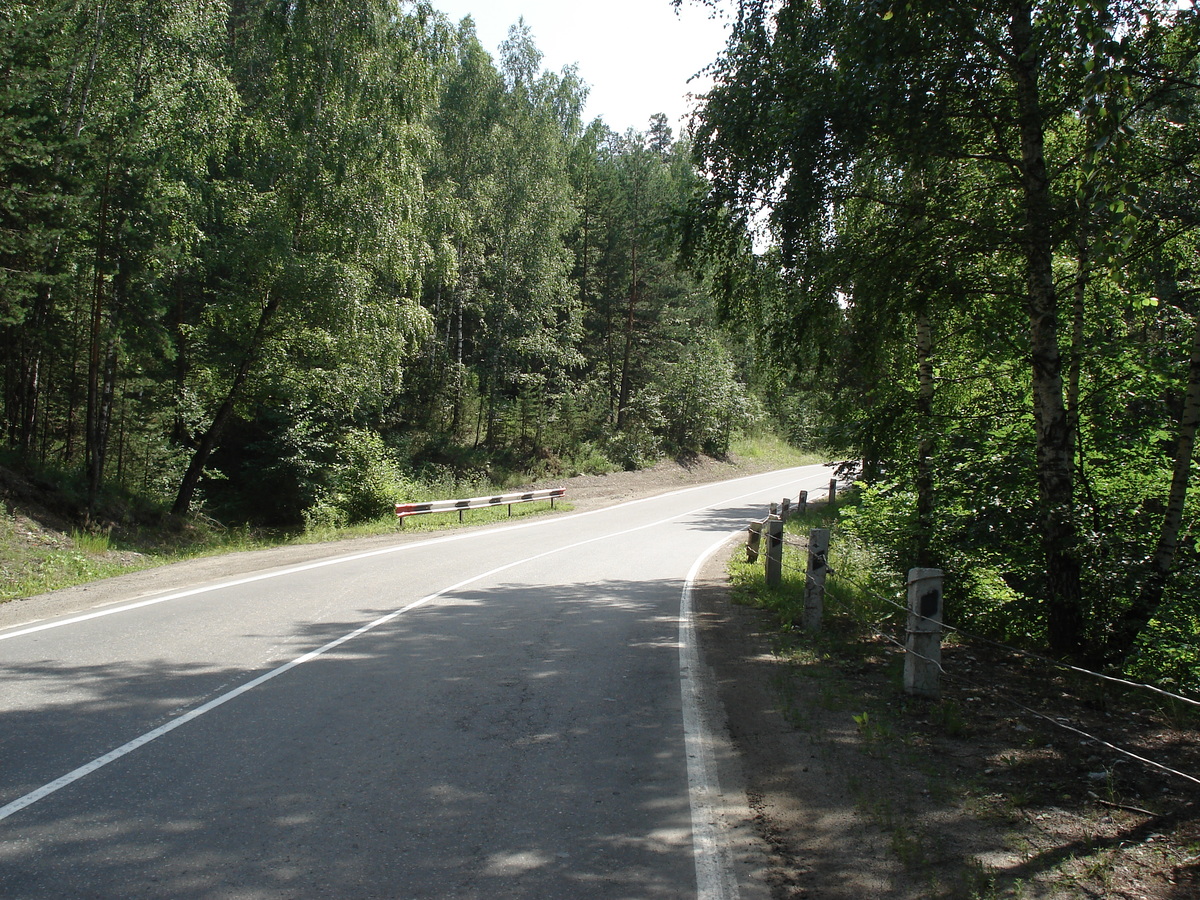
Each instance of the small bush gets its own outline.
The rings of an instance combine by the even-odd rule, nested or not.
[[[337,462],[329,473],[327,486],[305,513],[306,527],[340,527],[379,519],[393,512],[395,503],[414,494],[414,483],[402,469],[379,435],[369,431],[355,430],[343,435],[337,446]]]

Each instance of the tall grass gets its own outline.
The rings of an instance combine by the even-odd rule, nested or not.
[[[844,510],[858,502],[857,493],[852,488],[841,494],[834,508],[823,502],[811,503],[804,514],[792,516],[786,525],[781,584],[767,587],[762,558],[756,563],[747,563],[743,552],[736,553],[730,564],[730,575],[736,597],[740,602],[771,610],[778,619],[781,629],[787,631],[798,628],[803,616],[807,558],[804,545],[812,528],[829,528],[832,532],[828,559],[829,571],[825,594],[826,624],[845,631],[858,631],[889,618],[896,610],[888,601],[898,586],[889,582],[869,548],[838,530],[838,518]]]
[[[728,455],[733,459],[752,460],[782,468],[823,463],[829,458],[818,452],[798,449],[776,435],[770,434],[756,434],[742,436],[732,441]]]

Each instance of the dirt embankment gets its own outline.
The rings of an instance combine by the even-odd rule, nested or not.
[[[1160,704],[1151,709],[1139,693],[1113,691],[998,649],[971,645],[944,646],[941,701],[910,699],[900,689],[901,652],[891,644],[830,622],[827,635],[816,640],[781,629],[771,613],[733,603],[723,567],[713,567],[696,598],[697,629],[705,660],[714,672],[735,753],[741,762],[757,842],[749,864],[774,900],[950,900],[1103,898],[1107,900],[1200,900],[1200,794],[1192,784],[1115,751],[1118,746],[1186,773],[1200,773],[1200,737],[1196,716]],[[1069,724],[1114,746],[1110,747],[1054,725]]]

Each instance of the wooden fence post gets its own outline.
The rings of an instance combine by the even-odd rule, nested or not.
[[[831,507],[836,503],[837,493],[837,480],[836,479],[831,479],[828,492],[828,502]]]
[[[830,540],[830,530],[823,528],[812,528],[809,534],[808,556],[804,594],[803,627],[809,631],[819,631],[822,625],[824,584],[828,570],[827,559]]]
[[[782,549],[783,521],[777,516],[773,516],[768,519],[766,524],[767,534],[767,548],[765,564],[765,577],[767,586],[775,586],[780,584],[782,576]]]
[[[748,527],[748,536],[746,549],[747,555],[747,563],[754,563],[758,561],[763,524],[762,520],[751,523]]]
[[[909,572],[907,585],[909,609],[904,674],[904,686],[907,693],[930,698],[940,698],[940,670],[943,597],[943,572],[939,569],[914,568]]]
[[[785,496],[780,503],[780,518],[785,523],[789,520],[791,513],[791,502],[790,498]]]
[[[799,494],[797,502],[797,513],[801,515],[805,514],[807,510],[808,494],[808,490],[802,490]]]

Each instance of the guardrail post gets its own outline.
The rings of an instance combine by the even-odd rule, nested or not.
[[[803,627],[809,631],[819,631],[822,625],[824,585],[828,570],[827,559],[830,540],[830,530],[823,528],[812,528],[809,535],[808,554],[804,595]]]
[[[782,576],[782,550],[783,520],[773,514],[767,521],[766,526],[768,539],[765,566],[765,577],[767,586],[775,586],[780,584]]]
[[[939,569],[915,568],[909,571],[907,586],[909,611],[904,669],[904,688],[907,693],[930,698],[940,698],[941,644],[943,601],[943,572]]]
[[[757,521],[752,523],[748,527],[748,536],[746,549],[747,555],[747,563],[756,563],[759,557],[759,551],[763,526],[763,521]]]

